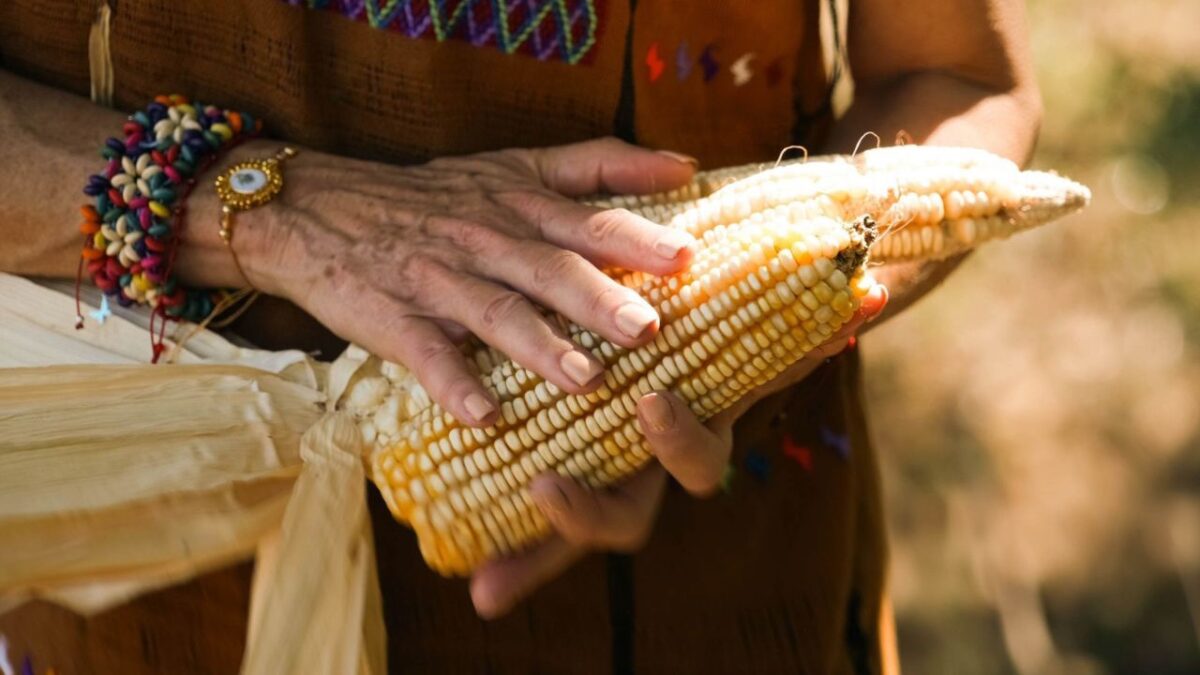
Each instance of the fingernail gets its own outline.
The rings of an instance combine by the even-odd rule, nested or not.
[[[470,592],[472,600],[478,615],[482,618],[486,620],[494,619],[502,614],[504,606],[502,598],[497,590],[489,588],[482,588],[472,587]]]
[[[478,393],[470,393],[463,401],[464,406],[467,410],[477,421],[481,421],[495,410],[495,405],[486,397]]]
[[[682,251],[688,248],[693,244],[694,240],[691,236],[681,231],[675,230],[669,230],[665,235],[658,240],[654,246],[655,252],[665,259],[672,260],[676,259]]]
[[[650,327],[657,323],[658,317],[654,310],[640,303],[631,302],[623,305],[618,308],[615,315],[615,321],[620,331],[628,337],[637,338],[644,334]]]
[[[694,168],[699,168],[699,160],[688,155],[668,150],[658,150],[657,153],[664,156],[672,159],[681,163],[689,164]]]
[[[570,509],[570,502],[563,490],[555,484],[535,483],[530,488],[531,496],[541,511],[550,518],[560,517]]]
[[[882,302],[879,307],[878,311],[867,317],[867,321],[869,322],[873,321],[881,315],[886,307],[887,302],[889,298],[889,292],[887,286],[881,286]]]
[[[674,412],[670,403],[662,396],[658,394],[650,394],[644,405],[647,420],[655,432],[664,432],[673,428],[675,420]]]
[[[602,367],[578,351],[568,351],[560,358],[560,365],[564,372],[575,382],[581,386],[587,385],[602,373]]]

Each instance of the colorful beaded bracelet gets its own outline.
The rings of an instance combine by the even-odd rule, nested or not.
[[[108,138],[100,154],[109,162],[102,173],[91,176],[83,192],[94,200],[81,208],[83,219],[80,229],[85,236],[81,264],[99,289],[122,305],[147,304],[163,317],[199,321],[210,315],[229,295],[224,291],[185,290],[171,272],[184,220],[184,203],[195,183],[195,178],[224,151],[259,132],[262,124],[249,115],[190,102],[182,96],[159,96],[143,110],[132,114],[123,127],[124,139]],[[77,315],[77,327],[82,327],[82,318]]]

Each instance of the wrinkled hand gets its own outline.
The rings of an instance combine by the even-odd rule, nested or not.
[[[470,584],[471,596],[478,613],[487,619],[502,615],[544,583],[557,576],[589,550],[637,551],[645,542],[651,533],[668,473],[694,496],[709,496],[717,490],[731,456],[734,422],[758,401],[804,379],[827,359],[841,352],[863,323],[877,317],[887,302],[887,288],[877,284],[864,298],[859,312],[841,330],[770,383],[754,391],[706,423],[701,423],[679,397],[665,392],[647,394],[638,403],[639,428],[647,438],[657,461],[623,483],[606,490],[591,490],[566,477],[550,472],[536,478],[531,488],[535,502],[555,529],[557,534],[524,554],[490,562],[475,572]]]
[[[240,226],[234,242],[251,282],[261,290],[290,299],[336,333],[386,359],[406,364],[437,403],[468,425],[485,426],[497,419],[497,403],[469,370],[455,343],[470,332],[567,392],[589,392],[602,382],[602,365],[589,352],[573,342],[533,305],[533,300],[625,347],[636,347],[653,338],[659,319],[648,303],[601,272],[596,266],[616,266],[659,274],[675,273],[689,264],[694,243],[688,234],[667,228],[623,210],[603,210],[578,204],[570,198],[597,193],[647,193],[685,184],[694,174],[694,163],[681,156],[634,147],[613,139],[538,150],[511,150],[438,160],[416,167],[397,167],[304,152],[285,165],[287,188],[272,205],[243,215],[258,220]]]

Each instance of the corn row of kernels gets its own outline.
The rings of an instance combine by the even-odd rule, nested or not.
[[[732,280],[741,276],[747,268],[787,264],[808,265],[815,257],[831,259],[850,245],[850,233],[843,227],[820,227],[816,223],[831,220],[818,215],[802,217],[803,212],[781,207],[771,211],[776,221],[755,217],[732,227],[719,226],[705,234],[704,251],[709,254],[699,258],[686,276],[672,277],[667,284],[644,282],[637,290],[658,312],[664,323],[690,312],[712,297]],[[712,245],[721,238],[733,238],[740,245],[730,249]],[[733,250],[733,254],[711,254],[715,250]]]
[[[695,204],[675,217],[670,224],[698,237],[717,225],[731,225],[745,220],[753,215],[779,206],[816,200],[831,207],[824,213],[832,218],[845,215],[836,204],[864,203],[877,195],[877,186],[871,181],[858,174],[850,166],[837,173],[814,170],[816,166],[792,165],[767,171],[730,185]]]
[[[837,291],[839,297],[848,298],[843,302],[839,302],[836,317],[826,321],[806,317],[807,307],[784,303],[766,328],[764,338],[755,340],[755,346],[769,351],[770,358],[755,358],[750,360],[750,367],[739,370],[733,376],[715,380],[717,386],[693,401],[690,406],[697,415],[708,418],[726,409],[749,391],[773,381],[800,358],[796,355],[806,353],[823,343],[847,322],[858,308],[860,301],[871,288],[872,282],[864,270],[858,270],[847,286]]]

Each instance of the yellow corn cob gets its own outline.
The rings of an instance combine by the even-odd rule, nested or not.
[[[550,469],[597,487],[617,482],[651,459],[636,425],[635,403],[643,394],[664,389],[679,393],[702,420],[726,408],[747,391],[769,381],[833,333],[853,314],[869,285],[863,270],[878,227],[900,244],[875,244],[870,253],[886,251],[895,259],[934,258],[1063,214],[1087,201],[1086,188],[1049,174],[1022,173],[1008,161],[979,151],[909,147],[865,152],[855,157],[826,157],[757,171],[742,167],[703,174],[687,188],[652,197],[616,198],[591,203],[628,208],[689,231],[702,242],[688,271],[665,279],[635,272],[614,274],[621,283],[637,291],[660,313],[660,332],[650,345],[626,351],[557,316],[561,328],[606,364],[605,385],[589,396],[569,395],[494,350],[475,343],[467,348],[485,383],[501,403],[501,420],[491,429],[464,427],[432,401],[402,366],[371,360],[357,375],[341,405],[357,415],[366,440],[373,448],[373,478],[395,516],[414,527],[425,560],[442,574],[465,574],[489,558],[516,552],[546,535],[550,528],[530,499],[528,484],[539,473]]]
[[[490,557],[515,552],[549,533],[548,525],[528,496],[527,485],[541,471],[554,470],[597,487],[616,482],[644,465],[651,457],[636,426],[635,401],[650,391],[669,389],[680,393],[699,417],[707,418],[732,404],[741,392],[769,382],[779,371],[822,342],[851,317],[868,287],[862,269],[874,230],[869,216],[850,223],[823,217],[792,222],[757,219],[706,234],[703,250],[689,273],[661,279],[643,295],[661,311],[661,329],[653,343],[632,351],[621,348],[561,319],[563,329],[606,364],[603,387],[589,395],[569,395],[512,362],[494,363],[495,355],[485,350],[477,363],[489,371],[482,378],[501,403],[501,419],[493,428],[473,429],[460,424],[438,406],[420,401],[414,407],[379,377],[366,377],[351,389],[349,409],[364,411],[376,406],[368,437],[380,450],[373,459],[374,477],[394,514],[414,528],[427,563],[444,574],[465,574]],[[409,382],[399,386],[411,396],[416,388]],[[416,412],[401,425],[402,410]]]

